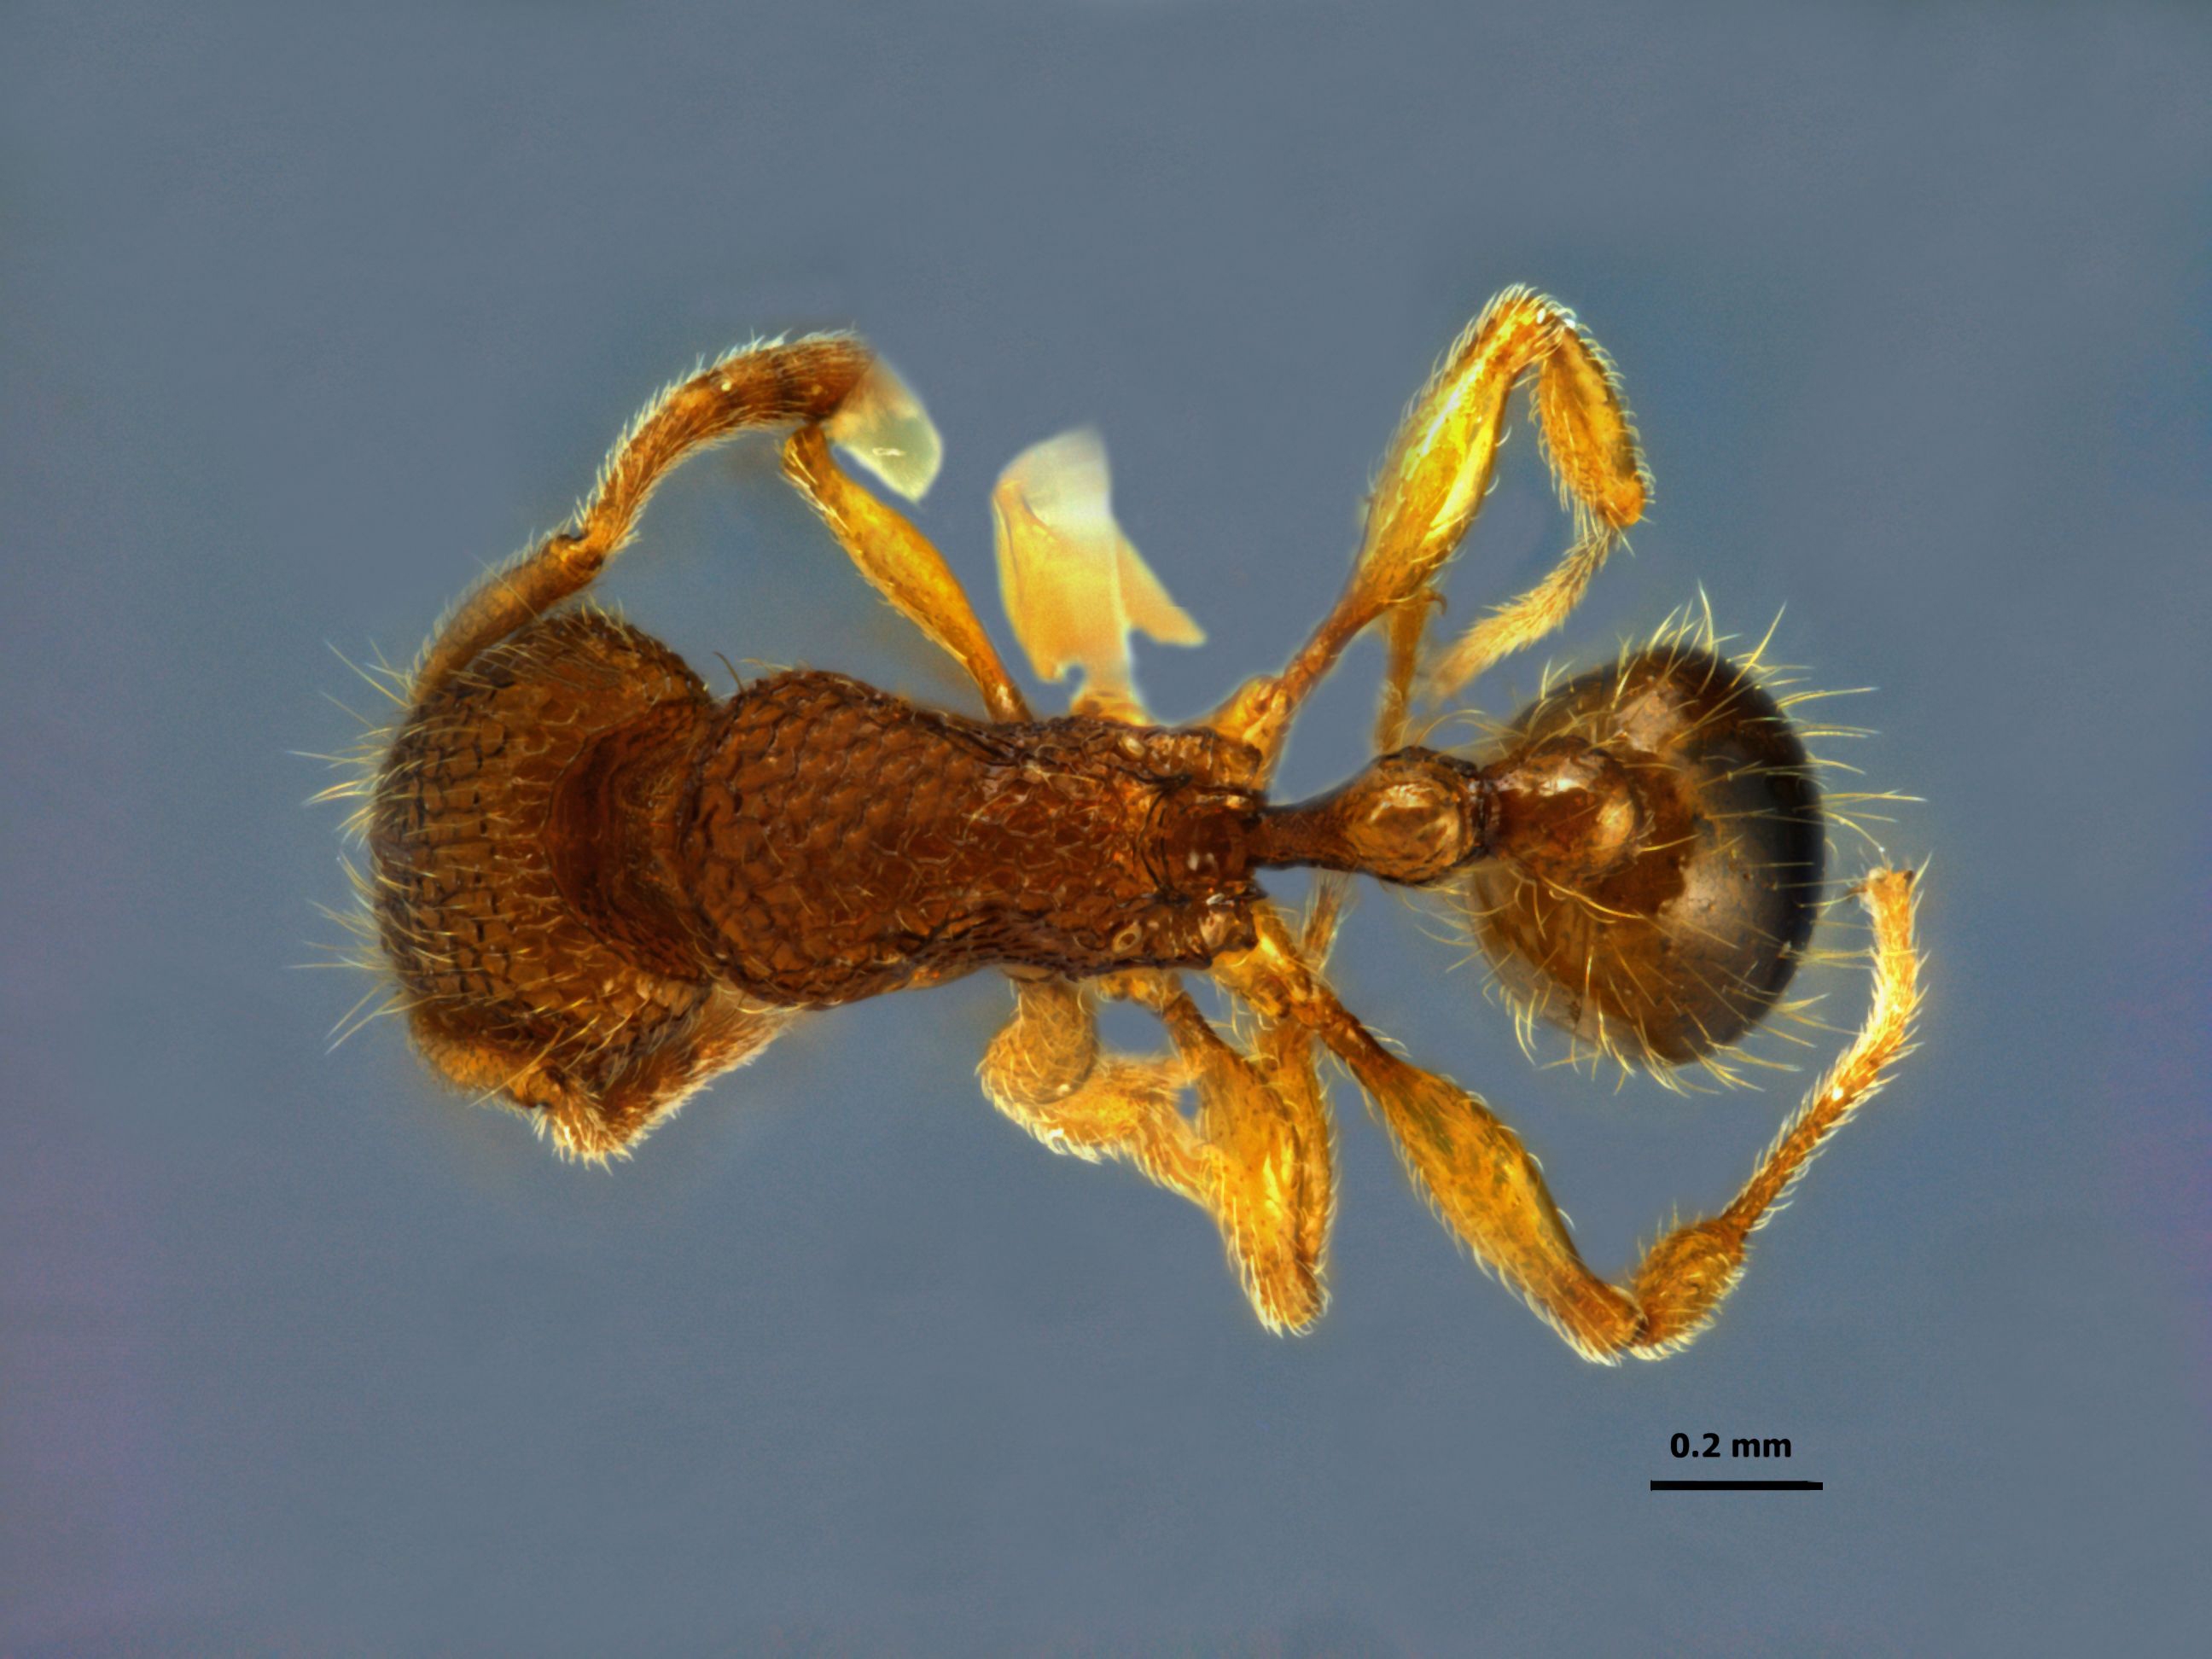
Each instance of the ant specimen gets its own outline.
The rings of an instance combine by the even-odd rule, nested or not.
[[[1479,1098],[1392,1052],[1341,1004],[1322,975],[1349,872],[1443,891],[1462,908],[1517,1000],[1625,1060],[1672,1067],[1721,1052],[1774,1007],[1808,944],[1824,870],[1825,820],[1805,748],[1755,671],[1679,632],[1546,694],[1477,762],[1406,742],[1413,684],[1441,696],[1560,624],[1644,505],[1648,482],[1614,370],[1571,313],[1520,289],[1488,306],[1413,403],[1384,460],[1348,586],[1284,672],[1252,680],[1196,726],[1152,724],[1132,686],[1127,635],[1200,638],[1113,521],[1103,451],[1082,433],[1028,451],[995,489],[1000,573],[1014,629],[1044,678],[1084,671],[1071,714],[1034,718],[944,559],[909,522],[838,470],[832,444],[910,499],[934,477],[938,440],[919,404],[857,338],[836,335],[746,347],[664,391],[623,434],[573,522],[477,588],[442,623],[404,685],[402,717],[355,793],[370,855],[367,915],[419,1049],[444,1077],[529,1115],[568,1157],[623,1155],[706,1081],[754,1056],[799,1012],[999,968],[1012,983],[1014,1011],[980,1066],[991,1103],[1057,1152],[1125,1159],[1212,1215],[1261,1320],[1290,1332],[1318,1317],[1334,1181],[1321,1050],[1358,1080],[1444,1222],[1585,1358],[1660,1357],[1694,1338],[1741,1273],[1748,1237],[1905,1048],[1918,995],[1910,871],[1878,870],[1856,890],[1873,919],[1873,1003],[1864,1024],[1725,1210],[1663,1237],[1620,1288],[1586,1267],[1531,1156]],[[669,468],[744,429],[784,428],[783,470],[866,577],[974,679],[989,719],[928,710],[834,672],[782,672],[716,701],[684,662],[646,634],[575,599],[604,571]],[[1510,392],[1527,378],[1549,464],[1581,533],[1555,570],[1430,660],[1422,647],[1437,580],[1486,496]],[[1277,805],[1266,791],[1295,714],[1350,641],[1373,623],[1385,630],[1386,676],[1373,764],[1323,799]],[[1094,1018],[1099,997],[1140,1004],[1164,1023],[1171,1048],[1155,1057],[1102,1053]],[[1287,921],[1254,881],[1262,869],[1322,871],[1303,923]],[[1178,975],[1208,973],[1250,1016],[1231,1032],[1207,1019]]]

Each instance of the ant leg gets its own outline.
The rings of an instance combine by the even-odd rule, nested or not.
[[[1354,637],[1381,616],[1421,596],[1448,562],[1478,512],[1492,477],[1509,393],[1526,371],[1536,369],[1535,411],[1553,475],[1597,545],[1581,579],[1584,584],[1619,532],[1641,516],[1648,483],[1616,376],[1603,353],[1563,306],[1519,287],[1498,295],[1460,338],[1402,421],[1382,467],[1352,580],[1332,611],[1282,674],[1247,684],[1210,723],[1224,735],[1256,745],[1273,763],[1297,708]],[[1552,622],[1565,612],[1554,603]]]
[[[1390,610],[1384,621],[1386,665],[1375,737],[1376,753],[1385,756],[1405,746],[1410,716],[1413,683],[1418,670],[1420,646],[1430,611],[1438,597],[1431,590]]]
[[[1768,1221],[1826,1144],[1887,1081],[1887,1067],[1908,1052],[1920,998],[1920,957],[1913,939],[1913,911],[1918,897],[1914,871],[1886,869],[1870,874],[1857,890],[1873,923],[1874,996],[1866,1019],[1850,1046],[1808,1094],[1735,1200],[1716,1218],[1675,1229],[1649,1250],[1633,1281],[1646,1326],[1635,1352],[1641,1358],[1658,1358],[1685,1346],[1700,1332],[1741,1272],[1747,1237]]]
[[[1014,980],[1016,1013],[989,1045],[979,1070],[984,1092],[996,1108],[1054,1151],[1095,1161],[1105,1156],[1127,1159],[1157,1182],[1204,1206],[1213,1186],[1212,1156],[1175,1103],[1189,1079],[1189,1067],[1176,1055],[1136,1059],[1101,1054],[1091,994],[1062,977]]]
[[[1582,524],[1577,541],[1538,584],[1475,623],[1446,650],[1427,674],[1423,692],[1431,702],[1442,700],[1500,661],[1558,628],[1579,602],[1620,538],[1617,528],[1602,521]]]
[[[1263,1324],[1278,1333],[1301,1333],[1318,1319],[1327,1305],[1322,1273],[1335,1196],[1331,1127],[1311,1034],[1294,1023],[1262,1019],[1248,1050],[1233,1046],[1207,1019],[1171,974],[1132,975],[1131,998],[1153,1008],[1170,1030],[1199,1094],[1198,1133],[1218,1156],[1209,1205],[1247,1294]]]
[[[1208,1021],[1172,973],[1139,971],[1109,978],[1110,993],[1152,1008],[1168,1027],[1199,1094],[1198,1133],[1218,1155],[1210,1207],[1254,1310],[1269,1330],[1295,1334],[1309,1328],[1326,1308],[1323,1267],[1334,1200],[1333,1133],[1314,1033],[1298,1022],[1259,1012],[1249,1048],[1236,1047]],[[1326,960],[1337,924],[1339,892],[1323,887],[1309,911],[1300,947],[1303,960],[1317,969]]]
[[[1225,970],[1241,991],[1310,1025],[1353,1073],[1383,1117],[1414,1179],[1458,1236],[1585,1358],[1611,1364],[1624,1353],[1656,1359],[1686,1346],[1704,1328],[1742,1272],[1748,1238],[1796,1182],[1817,1152],[1886,1081],[1886,1068],[1906,1050],[1918,998],[1911,872],[1886,869],[1869,877],[1860,894],[1874,921],[1874,997],[1866,1021],[1852,1043],[1812,1091],[1734,1201],[1715,1217],[1674,1229],[1646,1254],[1625,1291],[1605,1283],[1583,1264],[1535,1164],[1510,1130],[1474,1096],[1400,1059],[1384,1048],[1300,964],[1276,931]]]
[[[1328,1123],[1304,1032],[1253,1057],[1239,1053],[1215,1031],[1170,974],[1143,972],[1119,975],[1115,994],[1157,1012],[1176,1042],[1175,1056],[1136,1060],[1100,1055],[1091,993],[1062,979],[1016,981],[1017,1014],[990,1046],[981,1070],[985,1091],[999,1109],[1054,1150],[1092,1159],[1126,1158],[1154,1181],[1197,1204],[1215,1218],[1258,1316],[1273,1330],[1301,1331],[1320,1316],[1325,1299],[1319,1277],[1333,1192]],[[1176,1109],[1180,1091],[1195,1085],[1201,1104],[1195,1125]]]
[[[604,463],[593,493],[564,529],[481,585],[453,610],[425,648],[414,675],[413,698],[419,703],[487,647],[587,586],[630,538],[638,516],[661,478],[684,459],[748,428],[829,421],[836,435],[917,489],[933,474],[934,436],[918,404],[861,341],[848,336],[818,336],[793,342],[740,349],[659,393],[633,421]],[[883,454],[886,435],[905,437],[913,462],[898,468]]]
[[[831,434],[809,425],[795,432],[785,443],[782,465],[787,477],[817,510],[865,576],[902,614],[962,665],[980,689],[991,717],[1002,722],[1027,720],[1026,702],[1009,678],[961,585],[943,556],[911,522],[853,482],[837,467],[829,453]]]

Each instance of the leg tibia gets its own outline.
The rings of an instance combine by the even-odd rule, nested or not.
[[[1660,1240],[1646,1255],[1635,1273],[1632,1289],[1641,1317],[1631,1352],[1641,1358],[1659,1358],[1691,1341],[1709,1322],[1742,1273],[1746,1252],[1743,1231],[1724,1216],[1684,1225]]]
[[[1553,471],[1567,501],[1613,531],[1624,529],[1641,518],[1649,492],[1649,482],[1617,374],[1595,342],[1567,313],[1555,312],[1560,324],[1552,352],[1542,361],[1536,398],[1540,429]],[[1529,295],[1521,303],[1545,308],[1552,302]]]

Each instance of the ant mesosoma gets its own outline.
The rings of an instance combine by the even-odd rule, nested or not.
[[[944,559],[912,525],[837,469],[832,444],[911,499],[934,477],[938,439],[921,406],[858,338],[836,335],[748,346],[665,390],[631,423],[571,525],[480,586],[444,621],[398,695],[404,712],[351,792],[363,798],[368,921],[416,1044],[445,1078],[530,1115],[568,1157],[623,1154],[704,1082],[757,1054],[798,1012],[998,968],[1012,981],[1015,1010],[981,1063],[983,1091],[1000,1110],[1059,1152],[1125,1159],[1212,1215],[1261,1321],[1297,1331],[1318,1316],[1334,1182],[1322,1049],[1358,1080],[1446,1224],[1587,1358],[1663,1355],[1698,1334],[1741,1271],[1748,1237],[1905,1048],[1918,995],[1910,871],[1879,869],[1856,889],[1873,920],[1873,1003],[1864,1024],[1726,1209],[1667,1234],[1620,1288],[1591,1273],[1519,1139],[1473,1094],[1397,1055],[1342,1006],[1322,975],[1348,872],[1444,892],[1490,954],[1524,1019],[1540,1011],[1623,1060],[1666,1067],[1711,1058],[1773,1009],[1808,945],[1825,873],[1826,820],[1803,743],[1755,670],[1680,629],[1544,695],[1475,761],[1406,742],[1413,684],[1443,696],[1560,623],[1644,505],[1648,483],[1616,374],[1569,312],[1522,289],[1489,305],[1413,403],[1382,465],[1344,595],[1282,672],[1253,680],[1198,726],[1153,725],[1130,681],[1127,634],[1200,638],[1113,521],[1103,450],[1085,433],[1041,444],[1009,467],[994,493],[1000,575],[1013,627],[1044,678],[1085,672],[1070,715],[1034,718]],[[988,718],[936,712],[829,672],[778,672],[719,701],[675,653],[577,599],[624,545],[653,487],[676,463],[744,429],[784,428],[783,469],[867,578],[973,678]],[[1581,533],[1552,574],[1431,659],[1422,648],[1437,579],[1485,499],[1510,391],[1527,377],[1547,459]],[[1376,761],[1335,793],[1297,805],[1271,803],[1267,787],[1294,715],[1350,641],[1378,623],[1387,647]],[[1155,1057],[1102,1052],[1094,1017],[1101,996],[1149,1008],[1171,1039]],[[1255,883],[1259,871],[1321,870],[1307,915],[1293,927]],[[1209,974],[1249,1016],[1227,1031],[1203,1014],[1178,975]]]

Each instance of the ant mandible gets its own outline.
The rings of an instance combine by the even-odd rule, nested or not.
[[[1823,872],[1826,823],[1805,748],[1757,672],[1679,632],[1544,695],[1478,762],[1406,742],[1413,684],[1441,696],[1560,624],[1644,506],[1649,485],[1615,372],[1570,312],[1520,289],[1486,308],[1413,403],[1384,460],[1346,590],[1282,672],[1252,680],[1198,726],[1164,729],[1144,713],[1128,672],[1130,630],[1177,642],[1202,637],[1115,526],[1096,439],[1073,434],[1027,452],[995,489],[1000,573],[1013,627],[1044,678],[1085,673],[1070,715],[1035,719],[944,559],[912,525],[838,470],[832,444],[911,500],[934,477],[939,442],[920,404],[856,337],[829,335],[745,347],[665,390],[623,434],[574,520],[469,595],[435,632],[398,696],[404,712],[362,782],[368,918],[417,1046],[444,1077],[529,1115],[570,1158],[623,1155],[707,1080],[753,1057],[799,1012],[999,968],[1012,981],[1015,1009],[981,1063],[984,1094],[1055,1151],[1125,1159],[1213,1217],[1259,1317],[1273,1330],[1302,1331],[1319,1316],[1334,1181],[1321,1050],[1350,1071],[1446,1224],[1586,1358],[1660,1357],[1692,1339],[1741,1274],[1748,1237],[1905,1048],[1918,996],[1911,872],[1879,869],[1856,888],[1872,919],[1873,1004],[1863,1025],[1724,1210],[1668,1233],[1620,1287],[1586,1267],[1532,1158],[1480,1099],[1386,1048],[1322,977],[1348,872],[1448,893],[1520,999],[1625,1060],[1671,1067],[1721,1052],[1775,1006],[1809,939]],[[778,672],[720,700],[665,646],[577,599],[625,544],[653,487],[679,461],[745,429],[786,428],[782,468],[870,581],[974,679],[988,720],[929,710],[832,672]],[[1486,496],[1510,392],[1527,376],[1548,462],[1581,533],[1548,577],[1431,657],[1423,648],[1437,580]],[[1325,799],[1279,806],[1266,791],[1295,714],[1350,641],[1375,623],[1387,643],[1376,762]],[[1164,1024],[1170,1051],[1148,1058],[1103,1052],[1094,1021],[1099,997],[1140,1004]],[[1318,868],[1308,914],[1293,927],[1254,882],[1263,868]],[[1207,1018],[1180,980],[1207,973],[1250,1015],[1231,1033]]]

